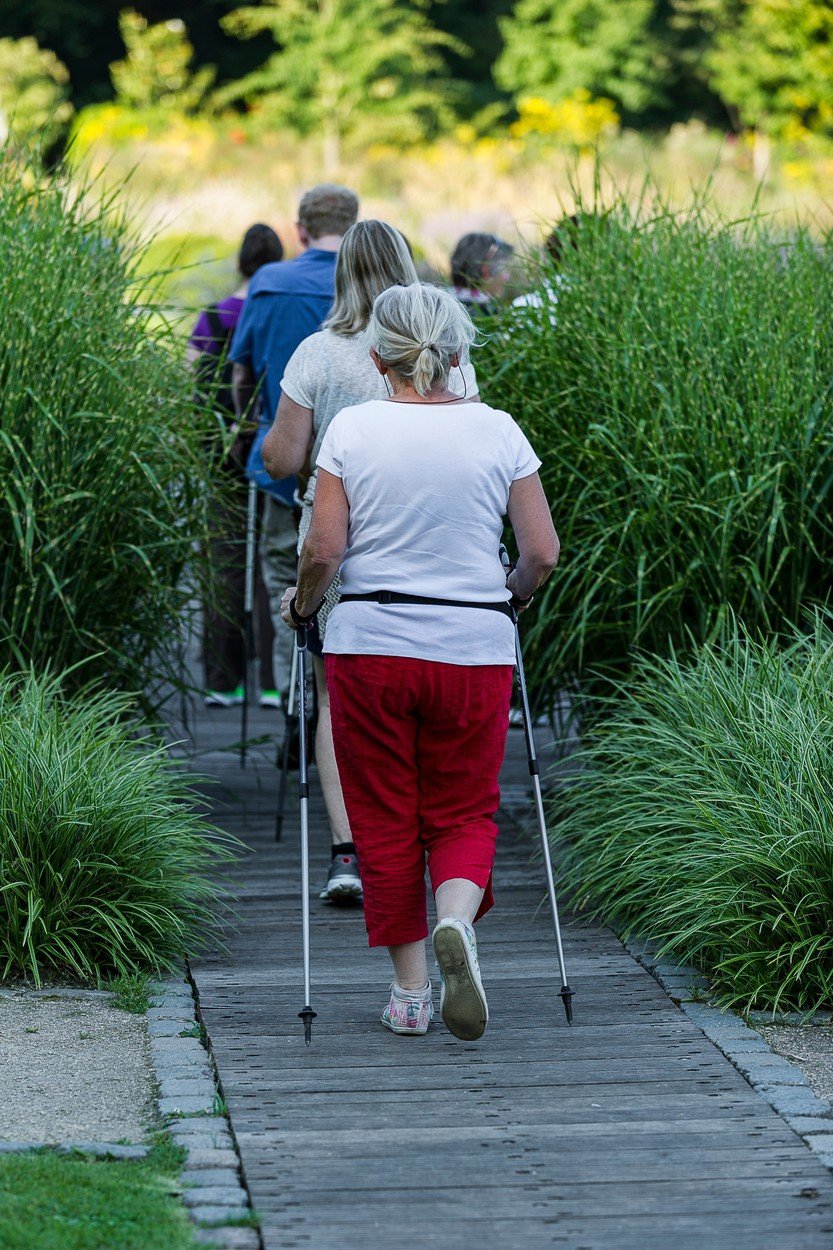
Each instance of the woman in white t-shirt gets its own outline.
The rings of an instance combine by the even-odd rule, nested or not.
[[[322,330],[303,341],[291,357],[281,382],[282,394],[275,421],[263,445],[264,464],[276,480],[298,473],[315,461],[326,431],[335,414],[345,407],[388,395],[384,381],[372,362],[364,333],[376,295],[394,285],[416,283],[417,277],[407,242],[395,228],[380,220],[357,222],[346,234],[340,247],[335,276],[335,301]],[[316,761],[332,834],[332,851],[327,880],[319,897],[339,903],[361,898],[362,888],[359,867],[342,794],[334,753],[322,653],[327,617],[339,598],[339,583],[336,577],[317,616],[317,627],[309,641],[320,714],[316,734]],[[472,365],[466,361],[456,370],[450,384],[457,394],[477,397],[477,383]],[[304,494],[299,532],[299,550],[309,527],[317,476],[313,471]]]
[[[470,317],[449,292],[417,284],[391,288],[375,300],[368,331],[374,365],[393,387],[389,397],[344,409],[332,420],[317,456],[319,475],[312,520],[301,554],[298,583],[283,596],[282,617],[292,627],[307,627],[340,567],[343,594],[330,619],[324,648],[336,753],[353,837],[361,860],[369,944],[388,946],[395,977],[381,1023],[398,1034],[424,1035],[433,1014],[425,951],[427,921],[424,877],[426,858],[438,915],[432,943],[442,973],[441,1008],[446,1026],[461,1039],[480,1037],[489,1019],[472,926],[490,907],[499,792],[497,779],[505,747],[514,658],[514,620],[509,603],[522,610],[558,560],[558,541],[537,471],[541,461],[509,414],[455,395],[447,380],[475,335]],[[507,513],[520,551],[517,567],[506,580],[498,552]]]

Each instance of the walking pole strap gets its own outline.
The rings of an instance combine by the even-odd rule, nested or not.
[[[476,608],[497,611],[505,615],[514,621],[514,614],[508,601],[493,602],[471,601],[461,601],[407,594],[389,591],[379,591],[366,593],[342,594],[338,602],[374,602],[385,605],[392,604],[412,604],[459,608]]]

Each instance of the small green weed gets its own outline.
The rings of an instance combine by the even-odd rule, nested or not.
[[[208,1037],[203,1023],[195,1021],[193,1025],[179,1032],[179,1037],[187,1037],[199,1039],[204,1048],[208,1049]]]
[[[118,1008],[132,1014],[146,1014],[149,1005],[150,977],[143,972],[121,974],[109,980],[106,987],[114,993],[114,1005]]]

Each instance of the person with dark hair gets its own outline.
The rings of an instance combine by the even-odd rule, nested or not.
[[[504,293],[511,276],[509,264],[514,253],[512,245],[492,234],[479,232],[472,232],[463,236],[458,242],[452,254],[450,263],[453,292],[459,301],[473,314],[479,313],[490,314],[496,311],[496,302]]]
[[[565,250],[569,247],[575,249],[578,245],[578,232],[583,218],[579,213],[566,216],[543,239],[540,271],[536,285],[533,289],[515,298],[512,303],[513,308],[540,310],[546,306],[549,323],[553,328],[556,324],[556,308],[559,292],[564,290],[566,280],[561,272],[564,262]]]
[[[250,279],[263,265],[280,261],[283,257],[283,249],[280,239],[272,228],[263,224],[256,224],[247,230],[242,241],[238,257],[238,269],[244,280]],[[247,281],[242,295],[244,300],[248,289]]]
[[[204,610],[203,653],[206,706],[231,706],[242,701],[244,670],[243,639],[245,563],[245,534],[239,522],[245,506],[246,480],[243,468],[253,436],[240,435],[223,467],[231,477],[240,502],[232,512],[218,504],[212,514],[211,556],[218,573],[218,604]],[[236,421],[231,385],[231,366],[227,359],[231,340],[245,302],[250,278],[265,264],[282,260],[283,248],[280,239],[270,226],[258,223],[247,229],[239,249],[237,266],[241,281],[232,294],[201,312],[188,343],[187,357],[196,377],[198,390],[208,394],[223,421],[230,426]],[[261,706],[272,706],[279,701],[272,672],[273,630],[264,586],[260,581],[257,588],[258,627],[262,645],[260,649]]]

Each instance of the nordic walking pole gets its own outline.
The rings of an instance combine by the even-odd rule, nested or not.
[[[312,1022],[317,1014],[310,1006],[310,922],[309,899],[308,818],[309,785],[308,780],[306,705],[307,628],[302,626],[295,631],[298,683],[297,688],[299,736],[299,795],[300,817],[302,916],[303,942],[304,1007],[298,1014],[304,1025],[305,1042],[308,1046],[311,1042]]]
[[[244,598],[244,695],[241,707],[241,730],[240,767],[245,769],[247,748],[249,704],[254,692],[255,682],[254,596],[256,536],[257,520],[257,486],[253,481],[249,481],[248,490]]]
[[[292,721],[296,714],[295,702],[298,661],[298,648],[294,647],[293,651],[290,674],[290,679],[284,725],[284,735],[282,747],[278,795],[275,824],[275,842],[281,841],[286,799],[286,794],[288,778],[290,745],[294,734]]]
[[[559,994],[563,1002],[568,1024],[572,1024],[572,1004],[573,990],[569,987],[564,957],[558,908],[540,779],[540,770],[535,746],[531,714],[524,669],[517,615],[515,613],[515,640],[516,662],[529,770],[532,781],[536,813],[538,820],[548,893],[552,916],[562,987]],[[512,566],[506,547],[501,545],[500,558],[507,575],[512,571]]]

